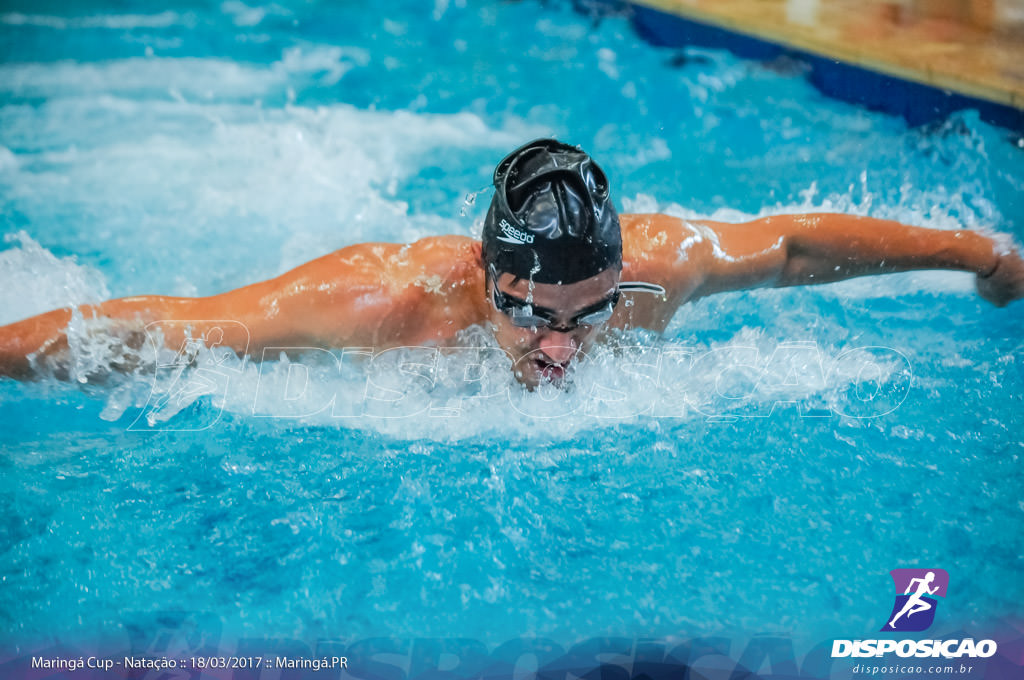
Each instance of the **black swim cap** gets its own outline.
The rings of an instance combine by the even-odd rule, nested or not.
[[[570,284],[589,278],[611,267],[621,268],[622,254],[621,236],[618,216],[610,199],[607,179],[596,163],[581,149],[550,139],[541,139],[529,143],[508,155],[497,167],[494,174],[495,193],[485,219],[482,237],[484,261],[497,270],[539,283]]]

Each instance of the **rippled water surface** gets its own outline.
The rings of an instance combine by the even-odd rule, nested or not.
[[[947,628],[1009,614],[1021,599],[1023,323],[1019,308],[998,311],[977,298],[966,274],[927,272],[800,289],[741,292],[703,300],[680,311],[663,337],[629,333],[589,357],[568,392],[522,392],[481,331],[469,331],[461,351],[391,353],[367,362],[308,357],[260,364],[203,350],[186,373],[148,367],[101,384],[0,381],[0,571],[0,623],[14,637],[115,630],[134,612],[200,610],[240,634],[469,636],[496,642],[530,632],[568,641],[579,635],[700,635],[722,631],[783,632],[815,639],[877,631],[890,605],[890,568],[940,566],[951,573]],[[638,41],[625,17],[588,18],[553,4],[456,1],[396,2],[379,14],[358,3],[288,2],[259,6],[233,1],[170,7],[6,2],[0,12],[0,261],[0,322],[61,306],[136,293],[207,295],[265,278],[336,248],[365,240],[406,241],[437,233],[477,234],[486,207],[490,172],[506,151],[533,137],[554,135],[583,145],[605,166],[621,209],[731,220],[802,210],[851,212],[942,228],[961,226],[1022,236],[1024,161],[1017,138],[966,111],[924,128],[824,98],[802,79],[799,63],[750,63],[718,51],[651,48]],[[110,365],[112,350],[82,332],[74,345],[80,374]]]

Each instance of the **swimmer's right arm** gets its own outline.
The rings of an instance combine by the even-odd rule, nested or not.
[[[264,282],[218,295],[204,298],[186,298],[162,296],[137,296],[110,300],[102,303],[54,310],[0,327],[0,375],[19,379],[32,378],[34,364],[51,366],[60,375],[68,357],[70,328],[74,312],[82,321],[80,333],[100,334],[113,338],[134,350],[144,346],[148,330],[158,327],[167,348],[183,348],[188,338],[207,340],[216,328],[216,345],[230,348],[240,355],[257,348],[256,344],[295,344],[308,339],[311,324],[297,324],[286,330],[264,309],[257,291],[264,297],[273,297],[271,282]],[[287,303],[284,298],[297,297],[281,289],[278,306],[294,307],[296,300]],[[285,312],[283,319],[296,316]]]
[[[160,325],[166,347],[180,349],[188,332],[192,338],[202,338],[218,327],[218,345],[259,357],[263,347],[292,348],[362,346],[378,347],[419,340],[425,319],[422,288],[412,283],[429,275],[433,268],[450,269],[467,244],[445,239],[426,239],[410,246],[371,243],[351,246],[306,263],[278,277],[207,298],[185,298],[161,296],[127,297],[78,308],[84,319],[104,319],[100,330],[138,348],[144,343],[146,325],[163,321],[181,322]],[[68,350],[67,330],[72,317],[71,309],[59,309],[0,327],[0,375],[25,379],[33,374],[30,357],[60,360]]]
[[[72,319],[72,308],[65,308],[51,311],[0,327],[0,375],[22,379],[30,377],[33,369],[31,359],[58,359],[68,351],[67,331]],[[77,309],[84,319],[108,319],[106,332],[137,348],[143,341],[146,324],[156,319],[199,318],[196,305],[201,299],[144,296],[112,300],[96,305],[83,305]]]

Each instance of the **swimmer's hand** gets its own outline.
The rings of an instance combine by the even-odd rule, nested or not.
[[[998,307],[1003,307],[1013,301],[1024,297],[1024,260],[1021,256],[1020,251],[1015,251],[1000,254],[995,267],[988,275],[977,275],[976,285],[979,295]]]

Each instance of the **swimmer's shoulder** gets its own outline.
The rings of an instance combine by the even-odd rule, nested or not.
[[[435,344],[446,345],[453,342],[458,332],[472,325],[481,323],[485,317],[484,277],[481,263],[479,242],[467,237],[457,236],[437,236],[424,238],[400,248],[391,259],[387,276],[395,315],[404,317],[400,334],[402,342],[412,344]]]
[[[705,222],[700,223],[664,214],[626,214],[620,216],[623,244],[623,279],[649,281],[670,288],[688,287],[691,282],[687,279],[698,274],[698,265],[707,255],[707,240],[702,233],[708,228]]]
[[[389,244],[375,248],[378,289],[388,301],[390,321],[388,326],[395,326],[394,331],[383,333],[394,342],[409,343],[448,343],[458,331],[484,320],[486,308],[484,304],[484,279],[479,241],[465,236],[445,235],[427,237],[408,244]]]
[[[421,286],[424,280],[433,281],[431,288],[442,287],[446,294],[454,293],[463,288],[476,286],[483,283],[483,271],[480,242],[468,237],[452,235],[426,237],[401,247],[388,261],[388,268],[396,284],[400,286],[411,284]]]
[[[620,216],[623,245],[623,254],[624,264],[649,262],[676,252],[686,228],[682,219],[662,214],[625,214]]]
[[[475,278],[483,272],[480,241],[466,236],[452,235],[424,237],[410,245],[410,255],[418,261],[425,269],[451,280]]]

